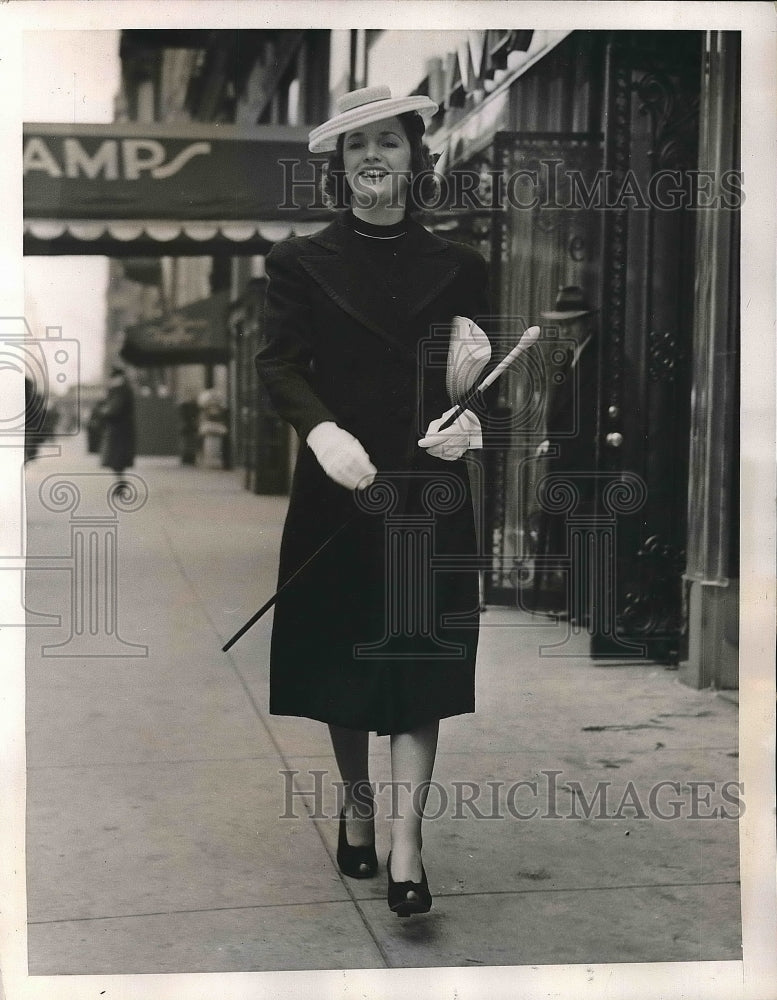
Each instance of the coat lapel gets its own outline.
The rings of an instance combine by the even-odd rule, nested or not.
[[[397,305],[363,253],[357,236],[351,231],[340,217],[326,229],[309,238],[316,250],[301,258],[301,264],[327,295],[352,317],[393,347],[415,360],[415,348],[408,345],[405,330],[408,314],[412,317],[432,301],[455,279],[459,266],[451,257],[444,242],[433,236],[417,223],[411,222],[408,234],[409,246],[405,249],[414,259],[408,279],[401,309]]]

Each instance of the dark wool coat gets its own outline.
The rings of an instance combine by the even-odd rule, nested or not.
[[[110,387],[106,398],[100,406],[100,415],[103,425],[101,445],[101,465],[118,472],[133,465],[135,454],[135,433],[134,396],[131,387],[125,383]]]
[[[266,341],[256,357],[256,366],[279,413],[297,429],[301,442],[281,548],[279,579],[280,584],[342,524],[357,515],[276,603],[271,650],[270,713],[294,715],[383,734],[409,730],[432,720],[474,710],[474,669],[478,632],[477,571],[465,558],[476,553],[467,460],[448,462],[430,456],[416,444],[430,421],[452,406],[445,389],[445,363],[452,316],[484,317],[486,309],[486,264],[476,252],[438,238],[413,221],[398,248],[399,276],[386,283],[369,254],[369,241],[353,232],[342,216],[316,236],[291,239],[275,246],[267,259]],[[380,473],[372,489],[353,493],[329,479],[304,441],[312,427],[329,419],[355,435]],[[427,359],[422,344],[435,334],[436,360]],[[457,566],[444,571],[432,562],[447,554]]]

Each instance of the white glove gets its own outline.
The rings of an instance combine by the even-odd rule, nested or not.
[[[331,479],[348,489],[364,489],[374,481],[377,471],[359,441],[349,433],[330,420],[315,426],[308,435],[307,442],[325,472]]]
[[[453,461],[459,458],[470,448],[482,448],[482,435],[480,421],[472,411],[466,410],[446,429],[438,433],[437,429],[454,411],[456,407],[452,407],[439,418],[430,423],[423,438],[418,441],[419,446],[427,449],[429,454],[447,461]]]

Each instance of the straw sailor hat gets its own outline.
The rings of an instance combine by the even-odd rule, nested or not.
[[[341,96],[336,102],[336,113],[332,118],[313,129],[309,134],[309,151],[315,153],[330,152],[335,150],[339,135],[364,125],[412,111],[417,111],[426,123],[436,112],[439,106],[428,97],[423,95],[414,95],[398,98],[393,98],[389,87],[380,85],[360,89]]]

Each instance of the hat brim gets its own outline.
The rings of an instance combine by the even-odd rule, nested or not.
[[[367,104],[354,108],[335,116],[309,132],[309,151],[313,153],[330,152],[336,150],[337,140],[341,134],[371,123],[403,114],[412,111],[417,111],[426,122],[438,111],[438,105],[429,98],[422,95],[414,95],[402,98],[392,98],[373,101]]]
[[[540,317],[544,319],[557,320],[570,320],[595,314],[600,310],[596,309],[590,309],[588,310],[566,311],[557,311],[541,312]]]

